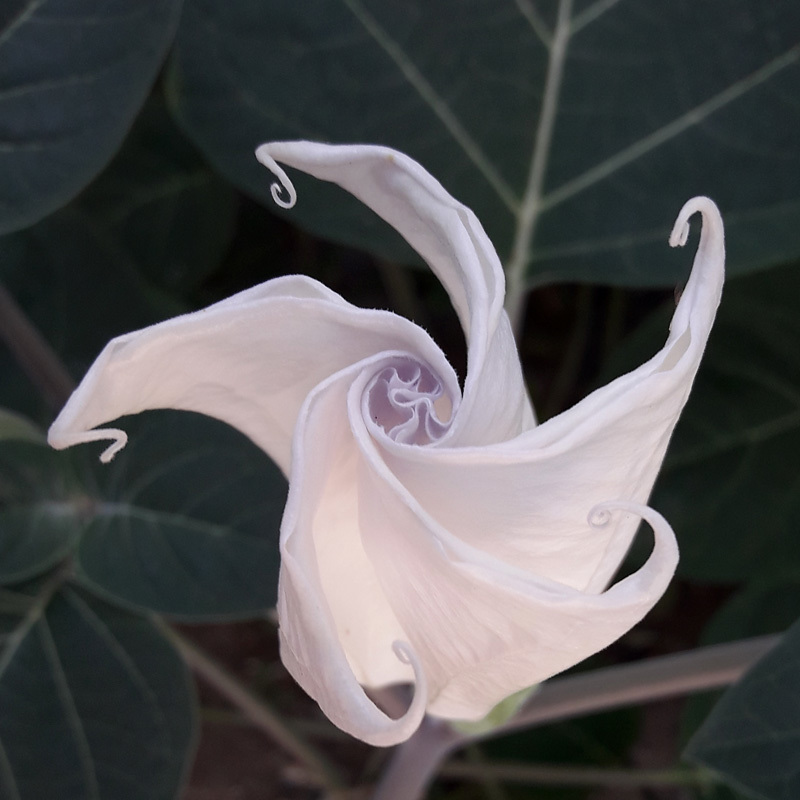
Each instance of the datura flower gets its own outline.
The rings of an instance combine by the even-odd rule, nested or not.
[[[94,440],[114,440],[101,457],[106,462],[127,442],[124,431],[97,427],[125,414],[166,407],[205,413],[240,429],[273,458],[289,478],[289,494],[281,526],[278,612],[282,660],[292,675],[337,726],[372,745],[393,745],[411,736],[425,713],[446,719],[477,720],[510,694],[551,677],[611,644],[641,619],[664,592],[678,562],[675,538],[665,519],[645,505],[699,364],[720,298],[724,257],[722,221],[713,202],[695,197],[681,210],[669,243],[685,244],[690,216],[700,211],[703,225],[692,274],[676,308],[665,347],[642,366],[594,392],[566,412],[537,426],[528,397],[508,317],[503,309],[504,275],[497,255],[475,215],[410,158],[384,147],[281,142],[259,146],[256,157],[276,175],[272,196],[284,208],[294,204],[297,194],[279,162],[341,185],[398,230],[438,276],[449,295],[469,343],[463,388],[441,350],[423,329],[390,311],[359,309],[308,276],[279,277],[206,308],[115,339],[106,346],[49,431],[49,441],[56,449]],[[612,584],[642,517],[654,531],[653,553],[639,570]],[[413,682],[413,699],[401,718],[388,717],[368,698],[365,688]]]

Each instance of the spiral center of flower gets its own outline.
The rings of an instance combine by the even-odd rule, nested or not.
[[[423,445],[438,440],[448,429],[452,403],[445,393],[441,382],[434,372],[425,364],[410,358],[394,358],[374,376],[366,388],[366,407],[370,419],[397,443]]]

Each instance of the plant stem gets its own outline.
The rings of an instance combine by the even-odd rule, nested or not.
[[[440,765],[448,755],[462,743],[462,737],[454,729],[444,722],[430,718],[426,718],[413,736],[396,749],[384,773],[376,788],[371,800],[420,800],[437,773]]]
[[[312,773],[322,787],[330,791],[341,788],[343,782],[337,771],[322,754],[305,741],[272,709],[260,698],[199,647],[161,621],[160,628],[180,653],[190,668],[239,709],[250,722],[268,735],[296,758]]]
[[[544,765],[508,762],[471,763],[466,761],[451,761],[443,766],[440,773],[443,777],[485,782],[487,777],[506,782],[565,787],[576,786],[605,786],[650,787],[682,785],[687,786],[706,786],[714,781],[706,770],[692,768],[681,768],[656,770],[612,768],[588,768],[573,764],[563,765]]]
[[[482,739],[504,735],[512,731],[637,704],[726,687],[734,683],[758,660],[777,644],[781,637],[776,634],[726,644],[710,646],[689,651],[606,668],[546,682],[517,715],[504,724],[477,737]]]
[[[420,800],[446,757],[467,744],[550,723],[627,706],[725,687],[735,682],[780,640],[781,636],[771,635],[646,660],[592,671],[546,682],[511,720],[493,729],[476,734],[460,734],[440,720],[427,719],[415,735],[397,749],[373,796],[373,800]]]
[[[508,800],[507,795],[501,781],[505,779],[502,775],[498,776],[492,766],[477,744],[467,745],[464,751],[465,761],[456,763],[456,766],[463,764],[470,768],[474,780],[481,785],[486,800]],[[439,775],[443,774],[441,769]]]
[[[0,283],[0,337],[5,343],[22,369],[37,389],[48,406],[54,410],[60,410],[74,389],[74,381],[56,354],[37,328],[33,325],[8,291]]]

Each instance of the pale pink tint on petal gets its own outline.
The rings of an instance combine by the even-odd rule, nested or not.
[[[409,242],[442,281],[460,318],[468,343],[468,361],[461,410],[450,431],[453,444],[481,444],[506,439],[534,426],[535,418],[524,383],[514,340],[503,306],[505,280],[497,254],[473,212],[449,195],[443,187],[418,164],[401,153],[386,148],[366,145],[342,146],[303,142],[275,142],[259,146],[256,157],[272,170],[276,160],[342,186],[389,223]]]
[[[642,366],[593,393],[571,409],[512,440],[490,446],[466,448],[410,448],[377,436],[375,440],[390,471],[437,522],[467,543],[505,561],[581,590],[600,591],[614,575],[638,525],[636,519],[621,519],[604,530],[591,530],[585,524],[586,514],[596,504],[619,496],[640,504],[647,501],[673,431],[696,374],[719,301],[724,271],[724,244],[718,210],[703,198],[688,202],[675,226],[682,229],[690,212],[702,211],[705,225],[692,274],[674,316],[665,348]]]
[[[316,281],[299,275],[272,280],[207,308],[114,339],[104,348],[49,430],[49,443],[57,449],[109,437],[125,442],[123,431],[91,430],[124,415],[159,408],[173,408],[203,413],[228,423],[246,434],[272,457],[285,472],[289,471],[292,439],[300,406],[313,388],[331,374],[377,352],[407,346],[432,363],[455,386],[455,378],[439,349],[426,334],[407,320],[392,313],[356,308]]]

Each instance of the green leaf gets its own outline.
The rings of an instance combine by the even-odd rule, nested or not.
[[[213,419],[183,412],[159,412],[140,415],[123,423],[130,436],[129,444],[110,466],[94,461],[91,447],[59,453],[42,445],[11,441],[0,444],[0,583],[8,585],[43,573],[68,556],[78,581],[94,593],[131,609],[162,612],[191,622],[257,616],[275,604],[279,566],[278,531],[286,496],[286,481],[265,453],[236,431]]]
[[[41,574],[54,566],[71,552],[82,532],[88,507],[88,499],[80,486],[69,455],[51,450],[46,444],[8,440],[0,442],[0,584],[7,585],[17,583]]]
[[[492,0],[482,3],[369,0],[322,0],[301,4],[235,0],[223,5],[212,0],[187,0],[169,82],[172,107],[186,130],[220,170],[244,190],[269,204],[270,178],[254,164],[253,147],[266,140],[303,138],[337,142],[369,142],[397,147],[417,159],[479,216],[509,269],[510,289],[517,297],[527,284],[573,279],[629,285],[666,285],[686,274],[687,256],[670,254],[665,236],[684,201],[700,192],[714,197],[726,214],[731,272],[753,269],[799,254],[800,165],[793,137],[800,124],[800,107],[795,101],[800,59],[800,5],[744,0],[609,2],[605,0]],[[290,217],[319,235],[371,249],[382,257],[409,260],[409,251],[372,215],[334,189],[297,180],[299,200]]]
[[[34,504],[0,511],[0,585],[14,584],[33,577],[51,568],[68,555],[81,533],[83,526],[72,505],[67,503],[41,502]]]
[[[180,8],[180,0],[139,0],[134,4],[121,0],[13,0],[0,14],[0,64],[0,234],[32,224],[71,199],[103,168],[117,149],[148,92],[175,32]]]
[[[704,359],[688,402],[677,427],[651,502],[674,526],[681,548],[679,575],[698,582],[740,582],[756,575],[800,565],[800,484],[797,473],[797,453],[800,449],[800,317],[797,312],[800,291],[800,270],[794,265],[728,282]],[[620,351],[608,372],[614,374],[641,363],[663,345],[674,305],[655,315]]]
[[[800,497],[796,455],[800,446],[800,318],[797,313],[797,299],[800,294],[800,269],[789,267],[730,283],[725,292],[720,312],[695,388],[683,416],[657,487],[654,502],[678,531],[681,547],[680,574],[695,580],[733,582],[793,566],[800,567]]]
[[[700,645],[710,645],[767,634],[783,632],[800,616],[800,568],[773,575],[758,576],[749,582],[744,588],[733,595],[712,618],[703,631],[700,641]],[[714,692],[688,697],[682,716],[681,739],[685,742],[697,730],[712,710],[721,693]]]
[[[763,800],[795,800],[800,794],[800,648],[800,621],[788,631],[780,644],[747,673],[742,680],[725,694],[705,723],[689,743],[685,756],[720,773],[736,788],[755,798]]]
[[[109,339],[182,312],[185,308],[156,291],[143,279],[131,257],[94,217],[73,205],[57,212],[35,226],[0,238],[0,279],[32,322],[43,334],[76,378],[82,375]],[[34,405],[34,395],[29,385],[21,380],[20,371],[4,350],[0,355],[0,403],[25,410],[36,419],[38,409]]]
[[[800,567],[792,570],[788,569],[778,573],[756,577],[737,593],[716,613],[703,631],[701,643],[707,645],[784,631],[800,617]]]
[[[144,108],[120,152],[108,168],[80,197],[78,203],[128,255],[139,271],[155,284],[168,289],[184,291],[194,288],[218,266],[227,248],[233,231],[236,203],[233,189],[213,173],[177,128],[160,99],[154,98]]]
[[[187,670],[178,655],[149,621],[112,608],[58,582],[46,584],[32,600],[26,612],[15,621],[6,616],[0,656],[0,796],[12,800],[38,800],[57,797],[72,800],[174,800],[182,785],[194,740],[194,701]]]
[[[254,616],[275,604],[279,563],[278,531],[286,494],[286,481],[268,457],[241,434],[214,420],[183,412],[162,412],[124,421],[130,443],[110,466],[97,465],[98,494],[102,499],[74,554],[78,579],[93,591],[137,609],[154,610],[191,621]]]

